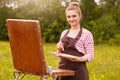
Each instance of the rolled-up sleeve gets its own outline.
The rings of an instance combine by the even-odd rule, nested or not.
[[[92,61],[94,58],[94,42],[93,37],[90,31],[88,34],[87,32],[87,34],[84,44],[85,42],[85,55],[88,59],[88,62]]]
[[[75,46],[78,51],[83,53],[85,57],[86,55],[87,58],[89,63],[90,62],[94,59],[94,43],[93,36],[91,32],[85,29],[84,28],[82,34],[80,38],[77,42]]]
[[[88,62],[91,62],[94,58],[94,49],[93,44],[88,44],[90,45],[86,47],[86,52],[85,56],[88,58]]]

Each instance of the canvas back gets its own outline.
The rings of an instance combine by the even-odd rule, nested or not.
[[[9,36],[10,44],[12,55],[13,60],[14,68],[24,73],[28,73],[38,75],[43,75],[47,73],[46,70],[46,66],[44,56],[42,42],[41,34],[40,25],[38,20],[30,20],[14,19],[8,19],[6,20],[7,24],[8,36]]]

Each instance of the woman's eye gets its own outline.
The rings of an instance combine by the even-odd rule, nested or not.
[[[67,16],[67,18],[70,18],[70,16]]]
[[[72,17],[76,17],[76,15],[72,15]]]
[[[67,18],[74,18],[78,16],[76,15],[70,15],[72,16],[67,16]]]

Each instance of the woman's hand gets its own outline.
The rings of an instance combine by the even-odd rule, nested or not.
[[[64,44],[62,42],[58,42],[57,45],[57,52],[65,51],[64,50]]]

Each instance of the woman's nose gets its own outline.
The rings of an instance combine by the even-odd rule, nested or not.
[[[72,21],[73,21],[73,20],[72,16],[69,20]]]

